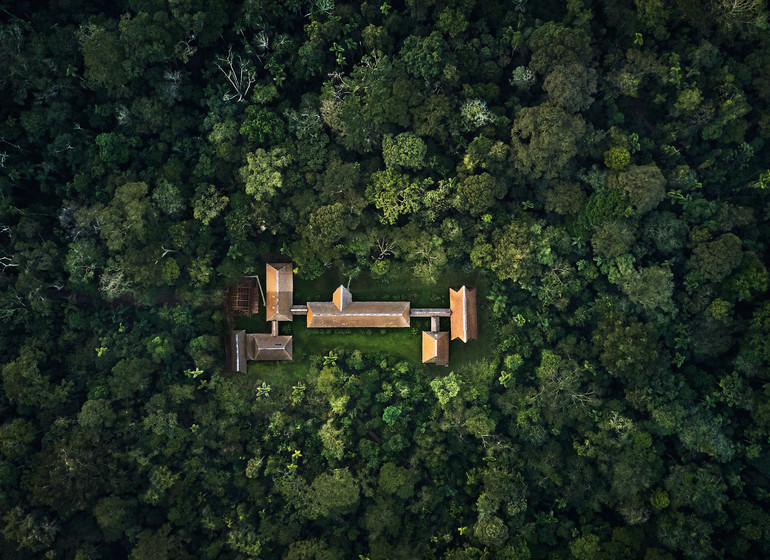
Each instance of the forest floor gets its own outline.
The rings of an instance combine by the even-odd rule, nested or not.
[[[450,368],[421,365],[421,330],[430,330],[430,318],[412,318],[410,328],[372,329],[307,329],[305,316],[297,316],[291,323],[281,322],[280,335],[293,335],[293,360],[289,362],[250,362],[249,373],[277,387],[291,385],[306,378],[310,357],[340,350],[358,350],[370,354],[378,352],[391,356],[396,356],[425,368],[426,374],[437,375],[468,366],[491,354],[493,338],[488,329],[489,306],[486,299],[488,288],[481,274],[447,270],[434,284],[425,284],[412,277],[390,278],[386,281],[374,279],[367,275],[361,275],[351,281],[349,285],[354,300],[369,301],[410,301],[412,307],[449,307],[449,287],[455,289],[464,284],[470,287],[476,287],[479,318],[479,338],[466,344],[458,340],[450,342]],[[294,305],[302,304],[308,301],[331,301],[334,290],[341,284],[348,286],[348,280],[339,270],[332,269],[315,280],[307,281],[294,277]],[[269,325],[265,320],[265,306],[261,306],[258,315],[235,318],[236,327],[251,332],[269,332]],[[449,330],[449,318],[441,318],[441,330]],[[264,274],[260,274],[260,279],[265,286]]]

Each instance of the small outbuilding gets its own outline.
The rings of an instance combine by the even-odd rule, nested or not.
[[[449,358],[449,332],[444,332],[422,331],[422,359],[423,363],[439,365],[444,366],[448,366]]]
[[[274,336],[271,334],[259,334],[246,334],[246,344],[248,360],[257,361],[287,361],[293,359],[293,347],[292,336]]]

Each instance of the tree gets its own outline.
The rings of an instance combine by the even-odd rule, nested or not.
[[[569,114],[559,107],[544,104],[534,107],[527,107],[520,110],[515,119],[512,130],[512,161],[517,171],[530,179],[546,178],[552,179],[564,174],[570,161],[578,152],[578,144],[584,137],[586,130],[585,121],[579,116]]]
[[[410,498],[414,492],[414,486],[417,480],[416,475],[407,469],[396,465],[392,462],[387,462],[381,467],[379,477],[378,486],[381,491],[387,494],[395,494],[405,500]]]
[[[240,175],[245,184],[246,193],[253,196],[258,202],[266,202],[273,198],[284,186],[284,171],[292,162],[293,158],[283,148],[273,148],[269,152],[259,147],[255,152],[246,155],[247,165],[240,169]]]
[[[503,520],[498,517],[494,516],[487,519],[479,519],[474,526],[474,535],[483,545],[493,547],[502,545],[507,539],[509,531]]]
[[[490,243],[486,237],[480,236],[474,242],[474,246],[470,256],[475,266],[486,267],[496,273],[500,280],[512,280],[524,286],[528,285],[537,268],[534,254],[537,246],[534,234],[526,219],[521,219],[513,222],[494,232]]]
[[[85,66],[85,77],[95,85],[104,87],[113,94],[123,92],[128,81],[128,74],[123,64],[125,57],[120,39],[117,32],[113,30],[108,30],[104,27],[92,24],[81,27],[79,38]]]
[[[561,108],[570,113],[574,113],[587,110],[595,100],[593,96],[597,90],[597,75],[595,70],[587,68],[578,62],[574,62],[567,65],[556,66],[544,79],[543,88],[548,94],[550,102],[554,105]]]
[[[359,484],[347,469],[335,469],[328,473],[323,473],[316,477],[310,488],[310,509],[308,513],[312,519],[319,517],[335,517],[339,515],[352,512],[358,504],[360,491]]]
[[[156,531],[148,529],[140,532],[136,537],[136,543],[131,552],[130,556],[131,560],[165,560],[169,558],[177,557],[181,548],[178,537],[172,534],[170,524],[166,523],[161,528]]]
[[[246,108],[246,117],[243,122],[240,129],[240,134],[245,137],[249,142],[264,145],[273,145],[282,141],[285,137],[284,124],[280,117],[271,110],[253,105]]]
[[[112,132],[99,134],[94,141],[99,148],[99,153],[101,160],[108,164],[120,165],[128,162],[130,155],[129,145],[127,139],[122,135]]]
[[[386,167],[397,169],[400,167],[411,169],[419,169],[423,166],[423,162],[427,151],[427,147],[424,141],[413,133],[402,133],[395,136],[389,135],[384,136],[382,145],[383,157]]]
[[[482,214],[496,204],[496,201],[504,196],[507,190],[503,181],[496,179],[486,172],[479,175],[471,175],[463,179],[458,190],[466,203],[471,215],[478,216]]]
[[[115,413],[110,409],[109,402],[105,399],[89,399],[84,403],[80,413],[77,416],[79,424],[86,428],[96,428],[98,429],[111,427],[116,417]]]
[[[689,265],[692,271],[698,274],[708,281],[720,282],[740,264],[742,256],[741,251],[742,242],[737,236],[731,233],[725,233],[713,241],[699,243],[693,250]]]
[[[130,505],[127,501],[117,496],[109,496],[100,499],[93,507],[93,514],[107,541],[112,542],[121,538],[128,527],[129,519],[127,519]]]
[[[229,198],[221,193],[213,184],[204,189],[198,189],[200,193],[196,198],[193,207],[193,214],[196,219],[200,220],[204,226],[208,226],[212,220],[216,218],[225,208],[229,202]]]
[[[99,222],[99,232],[107,247],[112,252],[122,251],[125,247],[141,243],[145,241],[149,223],[153,216],[154,210],[148,197],[148,185],[143,182],[130,182],[117,187],[110,204],[100,209],[97,208],[96,217]]]
[[[545,193],[545,209],[563,215],[574,214],[580,211],[584,206],[586,199],[585,193],[577,183],[559,181],[548,188]]]
[[[591,245],[595,253],[604,258],[615,258],[628,253],[632,245],[637,240],[637,233],[631,221],[616,219],[603,222],[597,226],[591,239]]]
[[[621,171],[627,168],[630,162],[630,154],[626,148],[619,146],[614,146],[604,153],[604,161],[606,166],[611,169],[617,171]]]
[[[4,365],[2,369],[2,375],[3,389],[6,397],[10,403],[22,407],[34,407],[42,409],[54,410],[66,401],[72,384],[62,381],[58,386],[50,381],[50,377],[41,371],[40,366],[45,357],[45,353],[38,349],[39,345],[31,340],[19,350],[19,355],[12,361]]]
[[[631,203],[637,212],[644,213],[654,209],[665,197],[665,189],[666,181],[658,166],[632,166],[626,171],[619,173],[617,180],[617,185],[628,194]]]
[[[395,224],[401,216],[414,213],[420,208],[425,184],[419,181],[412,181],[409,176],[390,169],[383,171],[378,171],[372,174],[370,182],[366,190],[366,198],[375,204],[378,209],[382,211],[381,222],[391,225]]]
[[[433,31],[430,35],[423,37],[413,35],[406,38],[401,53],[401,58],[404,62],[409,73],[417,77],[421,77],[426,80],[435,79],[441,74],[448,50],[448,46],[438,31]]]
[[[532,57],[529,67],[532,71],[541,74],[545,74],[559,65],[564,66],[573,63],[587,64],[592,57],[593,53],[590,47],[590,37],[581,29],[568,28],[550,20],[537,28],[529,38],[529,44],[533,51]]]
[[[633,269],[621,277],[620,284],[622,290],[631,300],[647,311],[658,309],[668,312],[674,310],[672,299],[674,289],[673,274],[670,269],[656,266],[649,266],[638,270]]]

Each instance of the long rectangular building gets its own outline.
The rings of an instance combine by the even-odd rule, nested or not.
[[[241,373],[247,373],[247,346],[245,330],[232,331],[230,357],[231,355],[231,370]]]
[[[290,263],[271,263],[266,265],[266,321],[292,321],[293,317],[291,310],[293,303],[293,269]]]
[[[312,328],[368,328],[401,328],[410,326],[410,302],[354,302],[350,293],[345,287],[341,286],[335,291],[332,302],[307,302],[307,327]]]
[[[477,314],[476,289],[463,286],[458,290],[449,289],[449,294],[451,314],[450,324],[451,340],[459,338],[464,342],[477,338]]]
[[[312,328],[328,328],[337,327],[342,328],[353,327],[364,328],[368,327],[373,328],[410,327],[409,302],[350,302],[342,311],[332,302],[307,302],[307,327]]]

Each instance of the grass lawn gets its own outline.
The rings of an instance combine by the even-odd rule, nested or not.
[[[455,289],[464,284],[477,289],[479,339],[464,343],[458,340],[450,342],[450,368],[421,365],[421,331],[430,329],[430,320],[426,318],[412,318],[410,328],[372,329],[307,329],[305,316],[296,316],[292,322],[280,322],[280,335],[293,335],[293,362],[249,362],[248,373],[266,381],[274,387],[289,386],[305,379],[311,355],[325,355],[332,351],[357,349],[366,354],[378,352],[400,357],[422,367],[429,376],[440,375],[465,367],[491,354],[493,338],[488,330],[489,305],[486,299],[487,288],[480,274],[448,270],[433,284],[423,284],[412,278],[388,278],[385,282],[362,275],[352,280],[349,285],[354,300],[410,301],[412,307],[449,307],[448,288]],[[294,276],[294,305],[312,301],[331,301],[333,292],[341,284],[348,285],[348,281],[338,270],[332,270],[314,280],[306,281]],[[270,326],[265,320],[265,307],[260,304],[260,313],[250,317],[236,317],[236,327],[251,332],[269,332]],[[441,318],[441,330],[449,330],[449,318]],[[259,275],[265,287],[264,271]]]

